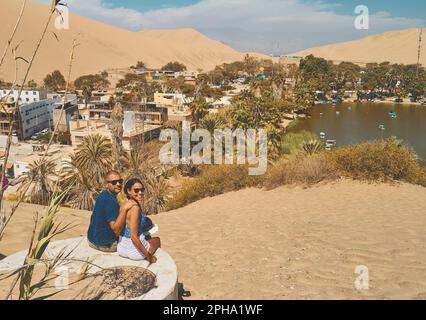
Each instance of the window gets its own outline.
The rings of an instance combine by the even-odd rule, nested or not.
[[[37,92],[35,91],[33,91],[33,95],[37,95]]]

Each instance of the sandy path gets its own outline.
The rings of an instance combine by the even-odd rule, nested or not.
[[[306,189],[286,187],[267,192],[251,189],[226,194],[215,198],[205,199],[181,209],[155,216],[153,220],[159,225],[163,246],[175,259],[179,269],[180,281],[193,299],[360,299],[367,298],[390,299],[426,299],[426,188],[407,185],[394,186],[386,185],[371,185],[345,181]],[[27,232],[24,221],[31,219],[17,217],[0,246],[0,253],[7,254],[24,248],[22,241],[17,240]],[[369,267],[370,290],[360,291],[354,289],[355,276],[354,271],[357,264]],[[84,223],[72,233],[72,237],[85,233],[88,215],[82,211],[68,217]]]

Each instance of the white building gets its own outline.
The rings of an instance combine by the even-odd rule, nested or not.
[[[54,104],[61,101],[60,95],[55,98],[47,98],[47,94],[45,90],[36,89],[32,90],[28,89],[29,90],[23,90],[19,99],[20,120],[15,115],[13,124],[14,128],[14,134],[22,140],[28,139],[33,135],[45,129],[50,129],[52,124],[52,112]],[[0,89],[0,98],[7,98],[7,107],[0,111],[0,135],[7,135],[10,123],[10,116],[17,113],[15,112],[14,103],[18,100],[19,90],[15,90],[11,91],[7,89]]]
[[[27,139],[39,132],[45,129],[50,129],[52,125],[53,117],[52,115],[54,103],[62,102],[60,97],[55,99],[46,99],[36,102],[28,104],[24,104],[20,106],[22,130],[22,138]]]
[[[47,99],[47,94],[46,90],[40,89],[27,89],[22,91],[19,101],[25,104],[25,103],[29,103],[38,102],[42,100]],[[0,89],[0,99],[1,99],[8,96],[12,102],[16,102],[18,98],[19,92],[19,90],[13,90],[11,91],[7,89]]]

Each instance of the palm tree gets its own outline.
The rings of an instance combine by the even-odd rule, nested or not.
[[[75,166],[91,177],[100,184],[102,183],[104,175],[113,168],[112,149],[111,141],[106,137],[99,134],[95,134],[84,137],[83,141],[76,149],[74,160]]]
[[[155,172],[150,157],[149,150],[144,149],[142,150],[132,150],[128,153],[125,154],[123,161],[123,166],[126,170],[128,177],[135,177],[144,180],[149,173]]]
[[[194,121],[196,125],[198,125],[200,120],[208,113],[208,105],[205,100],[204,98],[200,97],[190,103],[189,108],[191,112],[192,116],[192,120]]]
[[[85,108],[87,109],[87,107],[90,102],[92,95],[92,91],[93,89],[91,85],[85,85],[82,90],[82,94],[84,99]]]
[[[225,117],[221,114],[208,114],[202,119],[200,123],[200,127],[207,130],[212,134],[213,134],[215,129],[221,129],[225,126],[227,122]]]
[[[251,87],[251,91],[256,98],[260,98],[262,94],[263,83],[262,80],[257,79],[252,81],[250,87]]]
[[[167,201],[167,197],[169,189],[169,187],[165,176],[161,175],[157,177],[153,174],[149,174],[146,178],[146,194],[145,209],[148,214],[158,214],[164,207]]]
[[[25,172],[19,180],[22,183],[18,189],[19,193],[23,190],[29,190],[29,202],[34,204],[47,205],[50,203],[51,197],[54,191],[54,178],[56,174],[55,171],[56,163],[52,160],[46,160],[42,162],[41,160],[36,160],[29,165],[29,171]]]
[[[65,199],[72,208],[80,210],[92,210],[97,196],[98,196],[101,190],[101,185],[91,177],[89,173],[76,166],[74,157],[71,157],[71,161],[65,161],[63,164],[63,172],[61,176],[61,184],[62,190],[67,190],[67,198]]]
[[[276,73],[272,79],[272,87],[273,95],[275,100],[278,100],[282,98],[284,86],[286,82],[286,76],[284,73],[280,72],[281,73]]]

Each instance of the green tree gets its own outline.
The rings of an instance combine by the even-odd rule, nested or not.
[[[60,71],[56,70],[46,76],[43,81],[44,82],[44,86],[50,90],[55,91],[65,90],[66,82],[64,76],[62,75]]]
[[[186,71],[187,69],[187,67],[183,64],[179,62],[175,61],[176,62],[170,62],[165,65],[161,68],[161,70],[166,71],[172,71],[177,72]]]
[[[209,107],[204,97],[198,97],[191,102],[189,106],[189,109],[191,113],[192,117],[192,119],[195,123],[197,125],[199,124],[200,120],[208,114],[208,109]]]
[[[90,87],[94,89],[92,90],[103,90],[107,89],[110,85],[110,83],[108,79],[108,73],[101,73],[103,74],[85,75],[78,78],[74,81],[74,85],[77,90],[83,90],[84,87]]]

